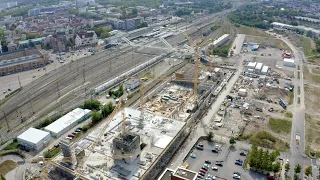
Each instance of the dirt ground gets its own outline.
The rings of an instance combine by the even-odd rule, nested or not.
[[[284,42],[279,39],[277,39],[271,36],[269,37],[253,36],[247,35],[245,38],[245,42],[252,43],[252,42],[257,43],[262,46],[268,46],[266,47],[276,48],[280,50],[280,49],[285,50],[290,50],[290,49]]]
[[[253,28],[245,26],[241,26],[237,29],[239,30],[239,34],[245,34],[255,36],[269,37],[269,34],[268,34],[261,30],[256,28]]]
[[[320,76],[320,69],[318,68],[312,68],[312,73],[317,74],[319,74]]]
[[[309,68],[306,66],[304,66],[303,71],[304,75],[304,79],[306,83],[316,84],[320,84],[320,75],[310,73]]]
[[[0,174],[6,175],[4,174],[6,174],[10,171],[14,169],[18,166],[17,163],[11,160],[7,160],[5,161],[0,164]]]
[[[308,62],[312,63],[316,65],[320,65],[320,58],[310,58],[309,57]]]
[[[319,113],[320,105],[320,93],[319,88],[310,86],[305,86],[305,102],[306,108],[308,113],[313,114]]]
[[[316,151],[320,152],[320,116],[318,115],[312,115],[306,114],[306,136],[307,144],[306,144],[310,149],[312,151]]]

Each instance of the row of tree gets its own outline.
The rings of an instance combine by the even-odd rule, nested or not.
[[[264,172],[265,171],[271,172],[269,171],[278,172],[279,172],[280,168],[280,162],[277,162],[275,163],[276,158],[280,155],[280,151],[278,150],[272,151],[274,152],[270,152],[267,150],[263,150],[262,148],[258,149],[258,147],[254,145],[253,145],[251,150],[248,156],[248,163],[253,170]]]
[[[111,36],[109,32],[113,29],[111,29],[102,27],[97,27],[99,28],[95,28],[93,29],[99,38],[103,39],[104,38],[110,37]]]
[[[275,8],[265,8],[264,6],[256,5],[247,5],[238,9],[234,12],[232,13],[228,16],[229,18],[233,23],[240,24],[252,27],[260,28],[265,29],[269,28],[271,22],[275,21],[275,19],[279,17],[288,19],[292,19],[294,17],[292,16],[297,16],[301,15],[301,13],[297,11],[291,10],[282,10]]]
[[[111,98],[113,96],[119,98],[117,97],[121,97],[124,93],[124,89],[123,85],[120,85],[118,90],[111,90],[108,92]]]
[[[107,104],[103,106],[101,106],[100,102],[97,100],[86,100],[84,103],[83,108],[92,110],[91,116],[91,120],[92,120],[90,124],[83,126],[83,128],[84,132],[88,130],[89,128],[94,126],[95,124],[99,123],[102,119],[106,117],[113,112],[114,108],[114,107],[111,101]]]

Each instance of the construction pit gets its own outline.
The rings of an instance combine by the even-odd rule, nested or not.
[[[214,68],[213,73],[209,73],[205,70],[199,70],[198,86],[197,91],[197,96],[194,95],[194,64],[187,64],[175,73],[171,78],[170,82],[164,84],[152,93],[146,96],[147,101],[143,104],[146,111],[154,114],[182,121],[187,121],[190,116],[194,111],[195,107],[196,98],[200,99],[205,98],[201,95],[203,95],[209,90],[214,91],[224,82],[224,78],[229,78],[234,71],[235,70],[218,68]]]

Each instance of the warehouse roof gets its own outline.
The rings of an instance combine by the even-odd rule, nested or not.
[[[248,65],[248,67],[250,67],[254,68],[256,66],[257,62],[249,62]]]
[[[267,72],[269,68],[268,66],[263,66],[262,70],[260,71],[264,72]]]
[[[27,141],[31,143],[36,144],[48,135],[49,135],[49,133],[38,129],[36,129],[32,127],[30,128],[18,136],[17,138],[22,140]]]
[[[256,67],[254,68],[257,70],[261,70],[261,69],[263,65],[263,63],[257,63]]]
[[[283,61],[286,62],[294,63],[294,60],[293,59],[285,58],[284,57]]]
[[[75,123],[73,122],[77,121],[84,116],[91,112],[91,111],[87,109],[83,109],[77,108],[72,111],[68,113],[54,122],[49,125],[45,127],[45,130],[55,133],[58,133],[69,126],[69,125]]]

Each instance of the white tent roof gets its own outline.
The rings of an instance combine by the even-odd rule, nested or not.
[[[32,128],[30,128],[18,136],[17,138],[31,143],[36,144],[48,135],[49,135],[49,133],[41,130],[37,129],[30,127]]]

